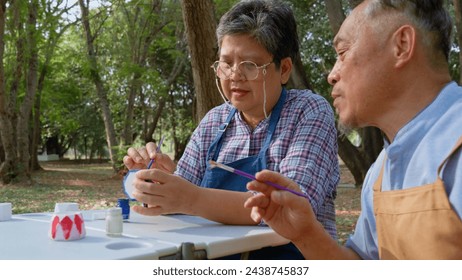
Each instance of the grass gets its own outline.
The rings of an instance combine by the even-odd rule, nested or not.
[[[338,240],[340,244],[344,244],[348,238],[351,233],[353,233],[360,211],[360,198],[361,188],[345,188],[341,187],[337,190],[338,192],[336,202],[336,221],[338,236]]]
[[[13,214],[53,211],[56,202],[78,202],[81,210],[100,209],[115,207],[118,198],[125,197],[122,188],[122,175],[113,173],[111,166],[107,163],[89,164],[67,160],[68,161],[44,162],[40,163],[45,170],[34,172],[33,177],[36,183],[32,186],[10,185],[4,186],[0,185],[0,202],[11,202],[13,206]],[[338,191],[336,202],[337,228],[340,245],[344,243],[353,230],[360,210],[360,188],[348,188],[340,187]],[[351,184],[351,178],[346,169],[342,169],[341,183]]]
[[[40,171],[34,172],[33,177],[35,184],[32,186],[10,185],[6,186],[0,186],[0,201],[11,202],[13,206],[13,214],[52,211],[56,202],[77,202],[83,210],[108,208],[115,206],[118,198],[124,197],[121,184],[122,179],[121,175],[114,174],[109,164],[86,164],[70,161],[60,161],[58,162],[45,162],[41,163],[44,170]]]

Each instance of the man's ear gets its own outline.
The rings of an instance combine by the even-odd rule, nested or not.
[[[403,67],[413,56],[415,51],[416,41],[416,31],[414,27],[410,25],[402,25],[393,35],[394,50],[394,54],[396,61],[395,66],[398,68]]]
[[[291,58],[289,57],[283,59],[282,58],[280,67],[281,71],[281,84],[286,84],[288,81],[290,77],[290,75],[292,71],[293,63]]]

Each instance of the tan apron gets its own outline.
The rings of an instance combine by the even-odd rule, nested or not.
[[[452,151],[439,167],[437,179],[434,183],[408,189],[382,192],[381,190],[384,166],[383,165],[379,177],[375,183],[373,198],[378,240],[379,259],[462,259],[462,221],[451,207],[445,190],[444,183],[439,175],[441,170],[448,160],[462,145],[462,136]]]

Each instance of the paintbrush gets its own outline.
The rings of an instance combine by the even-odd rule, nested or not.
[[[164,136],[162,136],[158,144],[156,149],[156,153],[159,153],[160,152],[162,143],[164,139]],[[150,169],[152,166],[154,162],[154,159],[151,159],[147,167],[147,169]],[[143,203],[143,207],[147,207],[146,208],[149,206],[145,203]]]
[[[228,166],[224,164],[218,163],[210,159],[209,163],[211,167],[212,168],[213,168],[217,167],[227,171],[252,180],[257,180],[254,176],[245,172]],[[277,189],[287,191],[299,196],[306,198],[308,198],[308,196],[300,192],[295,191],[272,182],[268,181],[264,181],[264,183],[269,185]]]
[[[158,144],[156,149],[156,153],[159,153],[160,152],[162,143],[164,139],[164,137],[162,136]],[[154,163],[154,159],[151,159],[147,167],[147,169],[150,169],[153,163]]]

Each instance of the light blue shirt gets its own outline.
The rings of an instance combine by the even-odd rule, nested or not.
[[[384,148],[376,161],[369,170],[364,182],[361,197],[362,210],[354,233],[347,242],[346,246],[354,250],[364,259],[378,259],[378,245],[374,212],[373,207],[373,186],[379,175],[380,170],[386,156],[386,160],[382,185],[382,191],[400,190],[432,183],[437,180],[437,169],[453,148],[458,139],[462,136],[462,88],[453,82],[445,86],[436,99],[400,130],[392,143],[385,142]],[[461,149],[459,149],[444,168],[441,175],[444,182],[450,203],[457,214],[462,218],[462,162]]]

